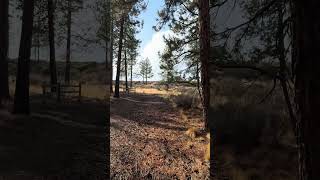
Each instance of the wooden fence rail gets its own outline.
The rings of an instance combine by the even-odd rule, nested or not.
[[[82,98],[81,92],[82,94],[82,87],[80,82],[78,85],[77,85],[59,84],[61,83],[50,85],[52,84],[47,84],[43,83],[42,87],[42,91],[44,96],[56,96],[58,102],[60,102],[62,98],[63,97],[64,97],[68,94],[78,98],[78,101],[81,101],[81,96]]]

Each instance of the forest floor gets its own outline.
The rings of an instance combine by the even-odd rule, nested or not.
[[[173,107],[169,100],[158,95],[152,94],[143,94],[135,93],[130,95],[122,94],[120,99],[112,98],[110,102],[111,118],[111,178],[116,179],[209,179],[209,164],[204,161],[205,146],[209,141],[203,137],[192,139],[185,134],[186,130],[191,127],[201,126],[200,118],[191,112],[187,113],[190,118],[183,117],[180,110]]]
[[[0,179],[12,180],[37,179],[58,180],[105,179],[107,155],[106,144],[106,122],[108,115],[106,110],[106,106],[104,101],[92,99],[85,99],[81,102],[69,102],[57,103],[53,100],[44,102],[42,97],[38,96],[31,96],[31,116],[14,116],[7,111],[0,111]]]

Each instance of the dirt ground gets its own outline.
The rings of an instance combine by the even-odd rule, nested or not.
[[[202,122],[186,118],[183,118],[177,109],[172,107],[171,103],[167,100],[159,96],[150,94],[135,94],[128,95],[122,94],[121,99],[111,98],[111,132],[110,136],[111,144],[111,178],[114,179],[209,179],[209,164],[204,162],[205,145],[207,141],[205,138],[193,139],[185,135],[185,131],[196,124],[200,124]]]
[[[81,102],[69,102],[57,103],[54,101],[45,101],[39,96],[31,96],[31,116],[26,117],[22,116],[12,116],[8,111],[0,111],[0,179],[13,180],[35,179],[62,180],[76,180],[105,179],[108,167],[106,167],[108,147],[106,133],[106,123],[109,115],[107,114],[105,102],[92,99],[85,99]]]

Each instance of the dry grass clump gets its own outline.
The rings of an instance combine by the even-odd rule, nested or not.
[[[181,108],[185,110],[200,108],[201,108],[201,102],[198,91],[197,92],[196,88],[183,88],[179,87],[173,90],[172,90],[168,98],[170,98],[173,103],[177,108]]]
[[[211,106],[209,110],[211,125],[215,135],[215,148],[217,149],[218,167],[217,173],[223,174],[231,179],[259,179],[263,180],[272,179],[295,179],[295,169],[297,166],[297,156],[296,149],[293,148],[295,143],[292,129],[286,109],[282,94],[281,88],[277,87],[272,95],[262,101],[273,85],[273,81],[263,80],[250,81],[246,80],[241,80],[234,78],[225,78],[218,80],[211,80]]]
[[[193,101],[194,97],[192,95],[188,94],[179,94],[181,95],[173,96],[173,101],[177,107],[185,109],[189,109],[192,108],[193,104]]]
[[[249,82],[241,81],[234,79],[225,79],[220,81],[215,81],[216,86],[213,87],[215,93],[211,100],[210,117],[212,117],[212,123],[217,135],[217,141],[223,144],[231,144],[239,147],[235,149],[248,148],[254,148],[261,143],[275,144],[279,144],[281,140],[281,136],[289,131],[291,131],[285,105],[282,98],[281,89],[277,88],[274,94],[261,103],[261,100],[264,98],[272,84],[271,82],[257,82],[253,84]]]

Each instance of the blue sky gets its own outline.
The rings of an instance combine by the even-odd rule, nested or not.
[[[153,69],[154,77],[149,80],[161,80],[159,64],[159,61],[158,52],[163,50],[165,45],[162,39],[163,35],[167,35],[172,33],[171,32],[167,27],[162,30],[159,32],[154,31],[152,27],[157,24],[156,20],[158,15],[157,12],[164,7],[164,0],[149,0],[147,9],[141,14],[139,18],[144,20],[144,26],[140,33],[136,37],[142,41],[140,50],[140,57],[138,58],[138,62],[148,57],[150,59]],[[138,71],[139,73],[139,67],[138,64],[135,68],[137,73]],[[143,80],[139,77],[136,77],[133,79],[138,80]]]
[[[139,33],[137,37],[141,40],[142,40],[142,42],[141,46],[144,47],[147,43],[147,42],[151,40],[153,35],[155,32],[152,28],[152,26],[156,25],[157,12],[163,7],[164,3],[164,1],[162,0],[149,0],[147,10],[143,12],[140,16],[140,19],[143,19],[144,23],[144,27],[141,32],[142,33]]]

